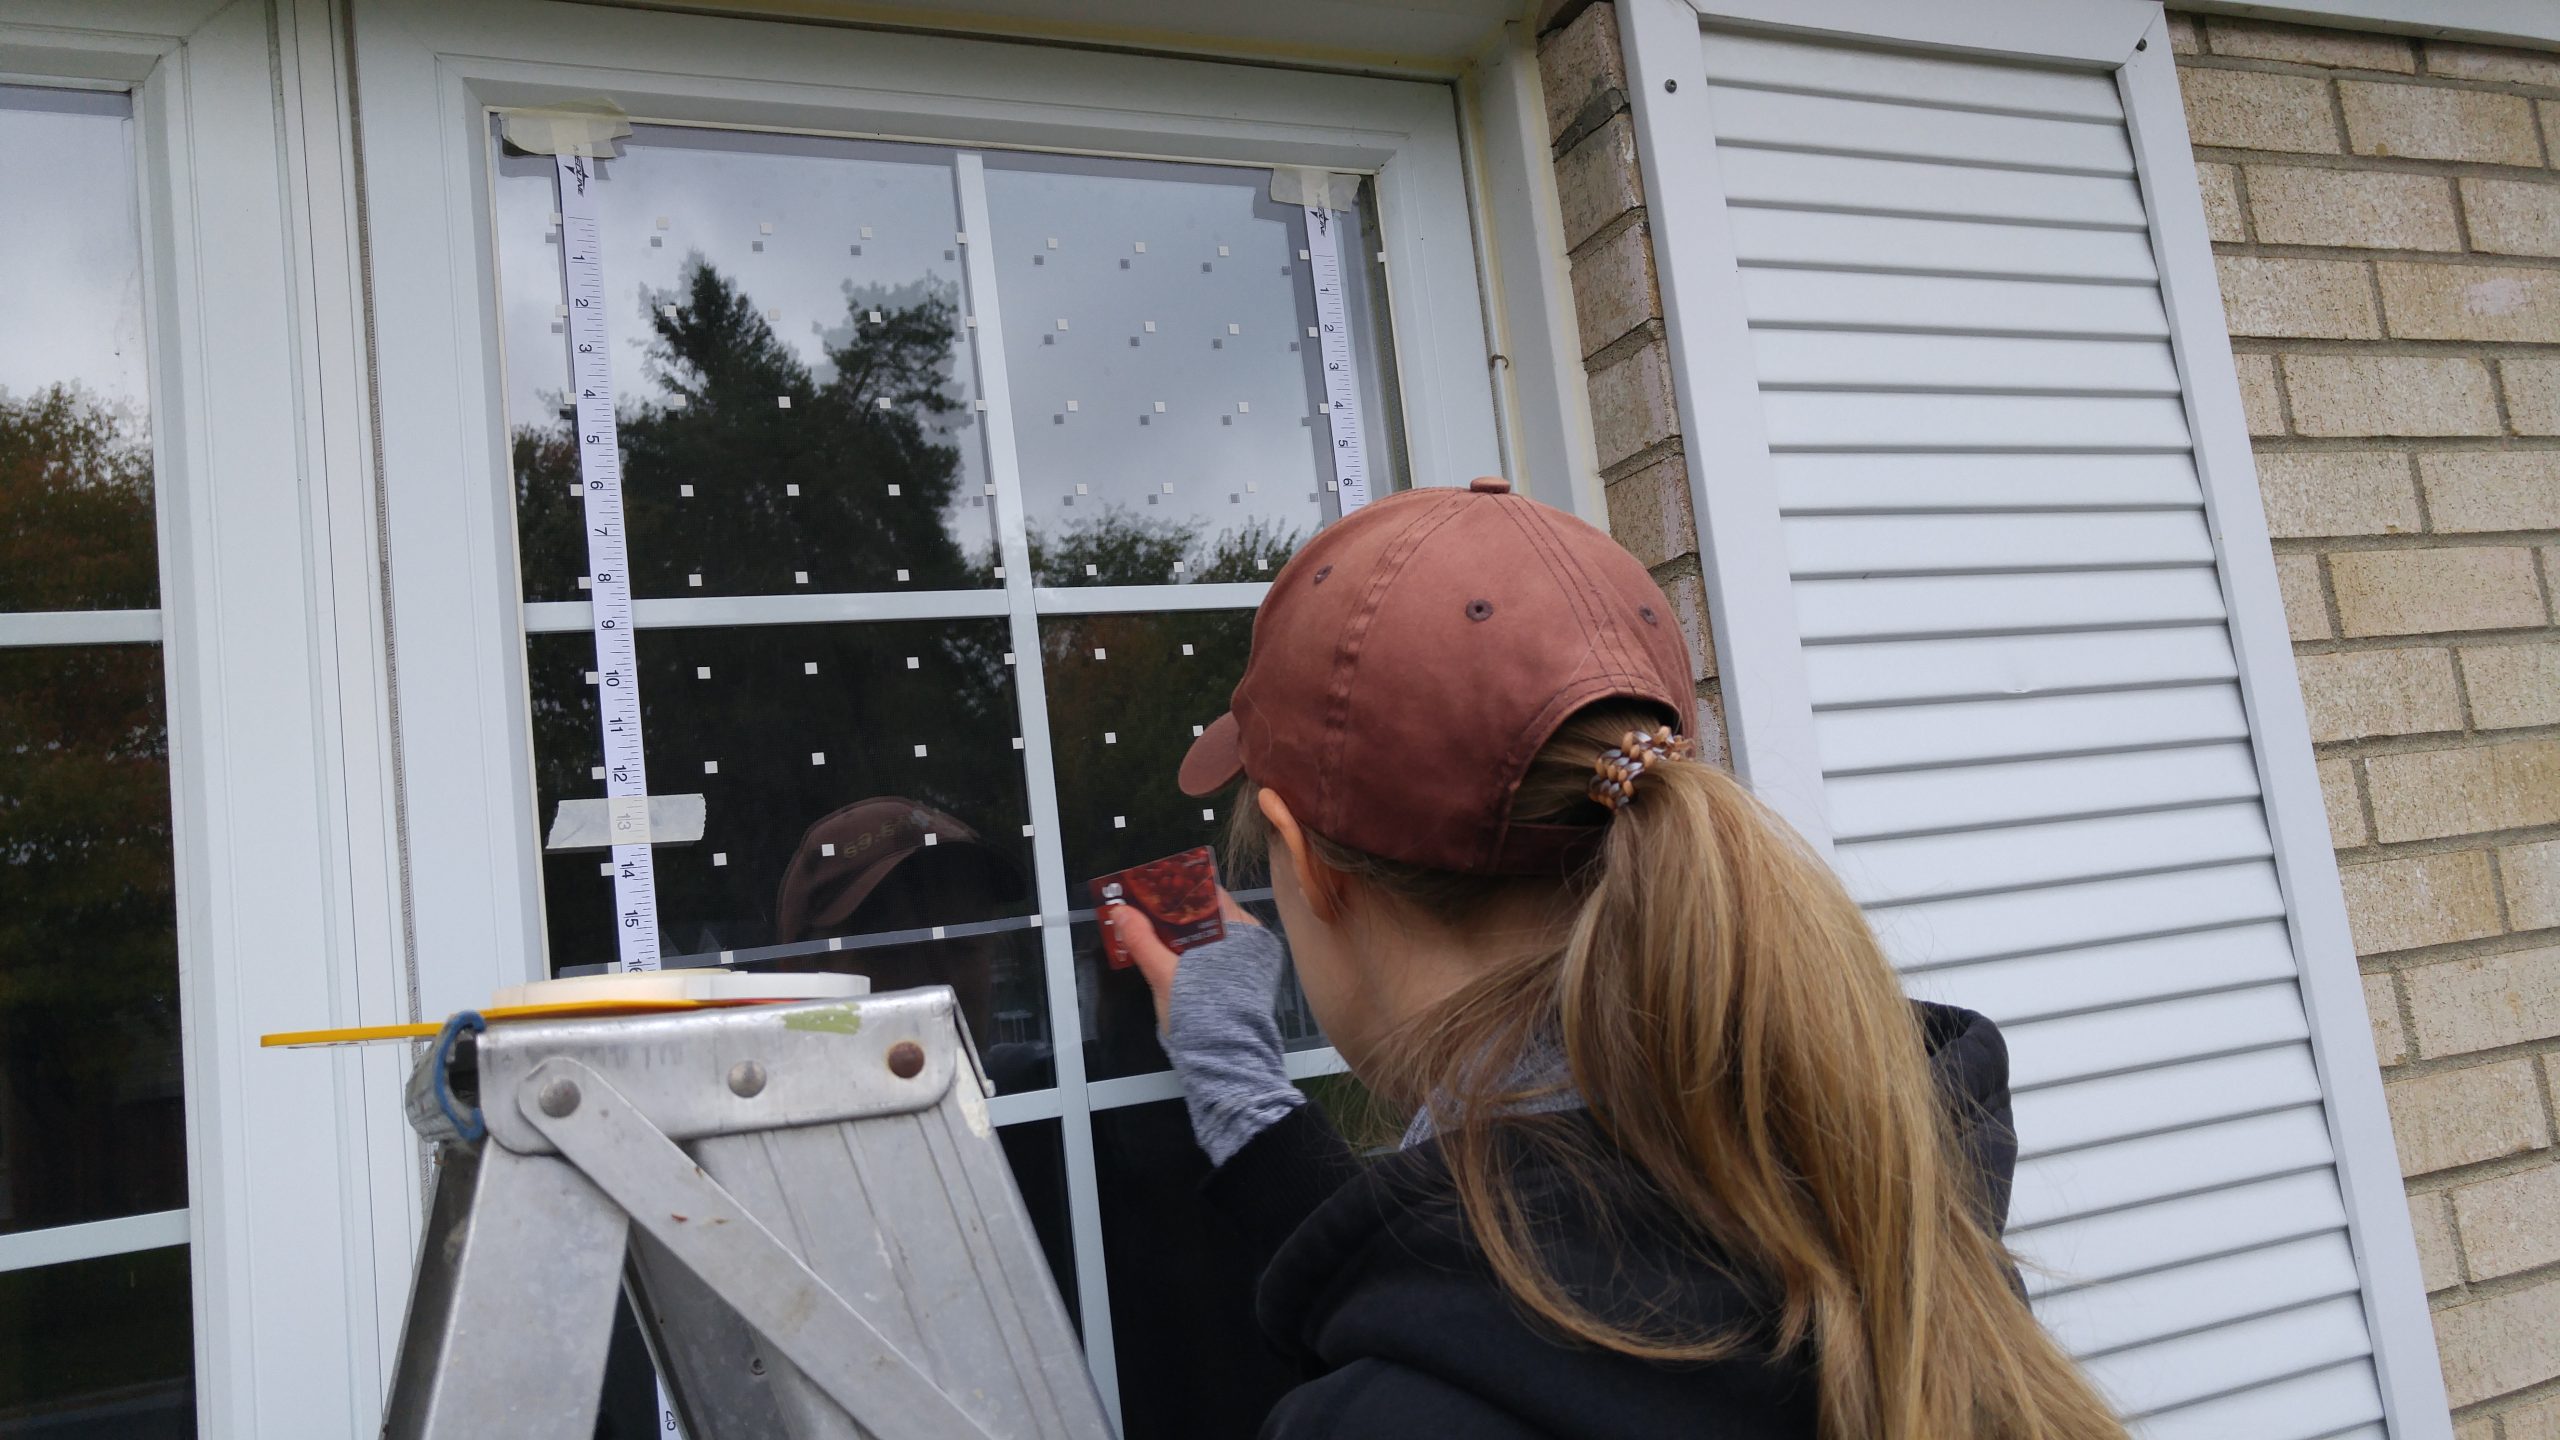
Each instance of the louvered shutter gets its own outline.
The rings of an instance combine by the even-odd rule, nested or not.
[[[1764,655],[1781,632],[1793,664],[1758,668],[1781,702],[1747,693],[1756,673],[1727,664],[1728,700],[1750,711],[1759,753],[1799,755],[1800,816],[1829,835],[1836,863],[1916,993],[1982,1009],[2003,1023],[2012,1049],[2021,1156],[2010,1234],[2040,1315],[2147,1437],[2384,1435],[2386,1413],[2364,1280],[2298,956],[2300,937],[2262,791],[2262,745],[2308,739],[2254,735],[2186,393],[2123,91],[2105,72],[1873,47],[1850,38],[1717,28],[1701,37],[1711,165],[1670,159],[1667,108],[1650,116],[1649,184],[1713,183],[1714,204],[1665,217],[1680,342],[1693,396],[1744,370],[1757,400],[1756,479],[1782,559],[1756,602],[1734,536],[1726,534],[1719,635]],[[1709,526],[1758,524],[1714,492],[1722,436],[1691,450]]]

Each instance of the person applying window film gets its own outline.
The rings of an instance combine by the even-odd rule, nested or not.
[[[1194,796],[1241,785],[1231,808],[1240,861],[1264,856],[1306,997],[1359,1081],[1409,1120],[1393,1152],[1364,1162],[1286,1076],[1272,1007],[1289,953],[1229,899],[1227,937],[1176,956],[1129,906],[1108,913],[1149,979],[1196,1139],[1216,1166],[1203,1192],[1268,1254],[1256,1301],[1264,1330],[1306,1375],[1261,1425],[1265,1440],[1775,1437],[2122,1437],[2123,1426],[2030,1313],[2000,1238],[2014,1156],[2003,1040],[1982,1015],[1906,1000],[1863,916],[1820,858],[1696,746],[1692,671],[1669,603],[1639,563],[1597,530],[1487,480],[1390,496],[1321,533],[1282,570],[1261,606],[1233,708],[1194,744],[1179,778]]]

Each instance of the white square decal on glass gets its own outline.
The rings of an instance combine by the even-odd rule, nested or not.
[[[1157,322],[1151,320],[1143,321],[1143,329],[1145,333],[1156,333],[1157,329]]]
[[[1078,483],[1075,488],[1076,492],[1079,496],[1085,495],[1089,493],[1087,485],[1083,483]]]
[[[700,573],[688,573],[687,582],[690,587],[699,588],[703,584]]]
[[[923,844],[928,847],[938,846],[938,834],[928,831],[923,838]]]
[[[1098,565],[1089,562],[1086,567],[1086,573],[1088,577],[1098,577]]]
[[[1018,751],[1025,749],[1025,742],[1024,737],[1018,736],[1012,738],[1012,748]]]
[[[1046,248],[1052,250],[1060,248],[1060,242],[1058,238],[1053,236],[1046,239]]]
[[[1226,326],[1228,335],[1240,335],[1241,331],[1240,324],[1231,322]]]
[[[804,571],[794,571],[794,579],[796,584],[808,584],[808,572]]]
[[[1308,338],[1317,338],[1319,334],[1318,328],[1314,326],[1307,326],[1306,333]]]
[[[1106,745],[1112,745],[1116,744],[1116,732],[1104,732],[1103,741]]]
[[[1096,647],[1093,652],[1095,661],[1101,661],[1107,659],[1106,649],[1102,647]]]
[[[819,668],[817,662],[804,662],[804,674],[809,675],[814,675],[818,673]]]
[[[886,395],[876,398],[876,409],[886,411],[892,409],[892,399]]]
[[[924,744],[918,744],[913,747],[914,758],[927,758],[928,750],[928,746]]]
[[[1033,837],[1035,828],[1033,824],[1027,823],[1022,826],[1022,835],[1027,838]]]
[[[920,657],[911,656],[906,658],[906,668],[913,670],[920,669]]]
[[[774,233],[772,221],[759,222],[759,233],[765,235],[770,235]]]
[[[1002,663],[1006,666],[1010,667],[1016,664],[1016,656],[1015,652],[1004,652],[1002,659]]]
[[[1070,412],[1079,412],[1079,401],[1074,399],[1069,399],[1066,403],[1066,410]]]
[[[791,397],[787,395],[777,396],[777,408],[785,410],[792,408]]]
[[[1067,331],[1070,327],[1067,318],[1061,317],[1056,320],[1056,329],[1061,332]]]
[[[1194,724],[1193,731],[1195,738],[1202,737],[1205,733],[1205,725]]]
[[[594,686],[600,684],[600,675],[596,672],[590,671],[585,673],[585,683],[590,686]]]
[[[884,323],[884,316],[882,311],[876,309],[869,312],[869,319],[871,323],[876,324]]]
[[[710,775],[719,773],[719,763],[715,761],[705,761],[703,768],[705,774]]]
[[[1298,250],[1298,259],[1303,262],[1311,259],[1309,250],[1302,248]]]
[[[673,304],[669,304],[662,307],[662,313],[666,319],[673,320],[677,318],[679,311],[679,307]]]
[[[1174,485],[1170,482],[1162,482],[1162,493],[1169,494],[1174,493]]]
[[[680,496],[688,498],[692,497],[695,493],[693,484],[680,484]]]
[[[605,778],[605,768],[602,766],[596,766],[591,768],[591,779],[596,780],[601,780]]]
[[[1157,413],[1164,413],[1166,410],[1166,402],[1159,400],[1153,401],[1153,410]]]
[[[1190,656],[1194,654],[1194,646],[1190,643],[1184,643],[1181,648],[1181,653],[1185,656]]]
[[[713,852],[711,862],[714,867],[725,867],[729,861],[725,852]]]
[[[1238,413],[1250,413],[1250,406],[1249,401],[1237,401],[1237,409]]]
[[[835,853],[836,848],[833,843],[823,843],[821,848],[823,857],[832,857]]]
[[[712,678],[712,669],[707,666],[697,667],[697,680],[708,680]]]
[[[1205,821],[1212,821],[1216,818],[1214,809],[1208,808],[1204,808],[1202,812],[1202,819]]]
[[[611,861],[600,863],[599,873],[604,876],[609,877],[613,875],[614,867]]]
[[[1145,253],[1147,244],[1143,241],[1134,241],[1134,253]]]
[[[577,580],[578,588],[582,590],[586,590],[591,588],[591,577],[582,576]]]
[[[1125,829],[1126,825],[1126,816],[1114,816],[1113,821],[1114,829]]]
[[[901,495],[901,489],[899,485],[892,483],[887,486],[887,492],[890,497],[895,498]]]
[[[825,757],[824,752],[812,752],[810,762],[814,766],[823,766],[825,763]]]
[[[800,493],[800,487],[797,483],[786,484],[786,496],[797,497]]]
[[[671,222],[670,217],[662,215],[655,218],[655,229],[666,230],[670,228]]]
[[[1217,247],[1217,252],[1220,257],[1224,258],[1230,256],[1230,248],[1224,244]]]
[[[909,571],[905,569],[900,569],[895,572],[895,578],[898,583],[905,583],[909,581]]]

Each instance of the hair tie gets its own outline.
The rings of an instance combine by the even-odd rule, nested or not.
[[[1692,760],[1697,750],[1691,738],[1676,734],[1667,726],[1658,726],[1652,732],[1628,731],[1618,747],[1603,752],[1594,763],[1595,776],[1589,787],[1590,799],[1614,811],[1634,801],[1636,780],[1648,770],[1668,761]]]

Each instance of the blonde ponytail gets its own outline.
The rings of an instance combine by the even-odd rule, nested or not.
[[[1656,724],[1649,711],[1603,705],[1571,719],[1538,755],[1514,805],[1515,820],[1607,820],[1601,853],[1570,882],[1571,921],[1560,948],[1495,965],[1389,1038],[1366,1078],[1395,1102],[1430,1105],[1456,1195],[1492,1270],[1520,1306],[1563,1337],[1650,1359],[1693,1362],[1763,1347],[1814,1359],[1824,1440],[1949,1440],[1953,1437],[2123,1437],[2123,1428],[2017,1294],[1975,1167],[1965,1159],[1912,1009],[1859,910],[1824,863],[1730,776],[1710,762],[1657,759],[1614,816],[1588,799],[1595,764],[1628,733]],[[1575,1139],[1589,1130],[1536,1114],[1539,1082],[1522,1083],[1523,1058],[1559,1041],[1589,1116],[1636,1169],[1678,1233],[1645,1241],[1685,1245],[1771,1300],[1773,1334],[1686,1331],[1632,1297],[1596,1306],[1570,1292],[1541,1257],[1534,1216],[1513,1182],[1524,1145],[1541,1147],[1589,1188],[1608,1172]],[[1413,869],[1311,837],[1319,859],[1393,898],[1455,923],[1505,880]]]

